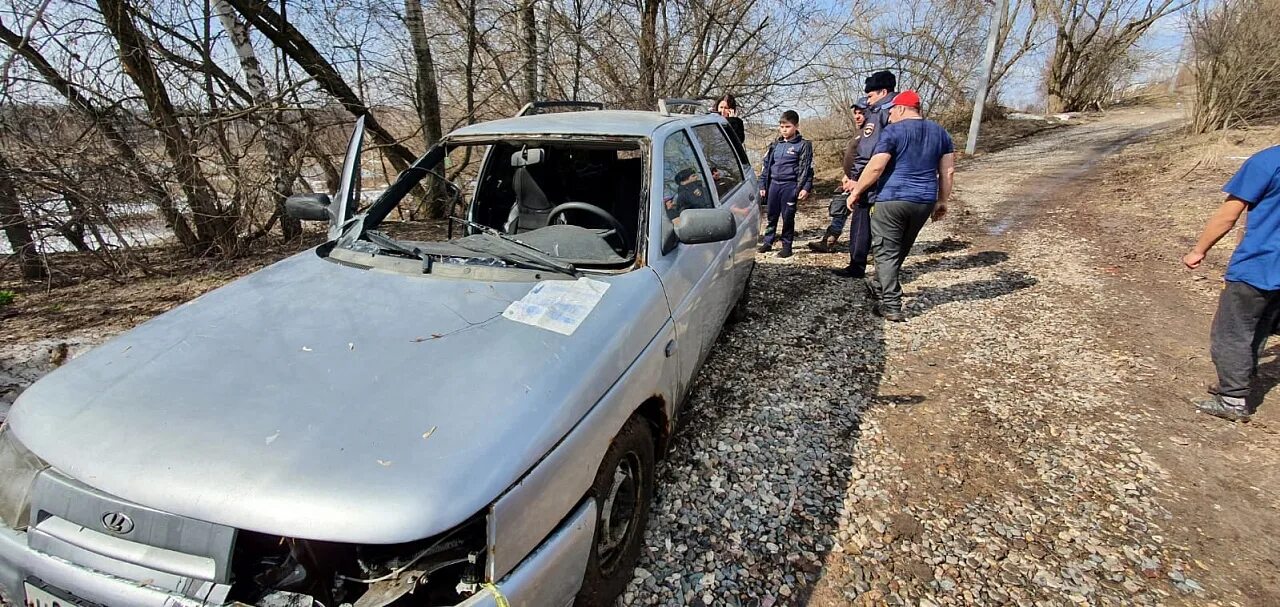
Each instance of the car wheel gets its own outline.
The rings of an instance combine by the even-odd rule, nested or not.
[[[732,323],[738,323],[746,320],[749,314],[751,285],[751,277],[755,268],[753,267],[735,305],[730,311],[729,320]]]
[[[608,449],[598,471],[592,489],[598,512],[596,531],[582,586],[575,601],[575,607],[606,607],[612,605],[633,577],[641,547],[649,512],[654,483],[654,443],[649,425],[643,418],[633,417],[625,424]]]

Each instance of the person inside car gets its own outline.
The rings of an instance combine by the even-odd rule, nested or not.
[[[700,177],[693,168],[685,168],[678,172],[674,178],[678,186],[675,197],[665,202],[669,219],[677,219],[683,210],[691,208],[713,208],[710,199]]]

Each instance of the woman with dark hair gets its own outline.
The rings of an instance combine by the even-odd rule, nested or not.
[[[726,94],[718,101],[717,110],[729,123],[731,129],[740,142],[745,142],[745,130],[743,120],[737,116],[737,106],[735,97],[730,94]]]

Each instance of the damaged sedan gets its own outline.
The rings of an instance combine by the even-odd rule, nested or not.
[[[726,321],[744,314],[759,227],[755,178],[744,151],[719,115],[676,111],[699,104],[671,99],[652,112],[607,110],[578,102],[531,103],[517,117],[466,126],[440,140],[369,204],[361,205],[362,119],[355,126],[337,193],[297,195],[286,202],[290,216],[328,222],[328,241],[181,305],[71,361],[22,393],[0,435],[0,595],[11,604],[46,607],[239,605],[264,607],[611,606],[630,580],[642,545],[656,473],[693,381]],[[408,206],[421,204],[424,189],[452,200],[447,235],[417,238],[391,229]],[[449,181],[464,174],[451,155],[461,150],[472,160],[466,189]]]

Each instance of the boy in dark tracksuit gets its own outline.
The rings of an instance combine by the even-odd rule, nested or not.
[[[780,138],[770,145],[765,155],[760,180],[760,195],[765,199],[767,207],[767,227],[759,253],[770,251],[775,238],[781,241],[780,257],[791,257],[795,228],[795,217],[797,203],[806,199],[812,188],[813,172],[813,153],[812,144],[801,136],[798,130],[799,117],[795,111],[786,110],[779,121]],[[780,215],[783,221],[781,237],[777,238],[777,225]]]
[[[857,143],[857,156],[852,171],[859,176],[870,161],[883,129],[889,124],[889,110],[893,107],[892,100],[896,94],[896,78],[891,71],[877,71],[865,80],[864,90],[867,94],[867,106],[863,128]],[[870,214],[878,188],[873,188],[862,196],[851,211],[849,218],[850,228],[849,244],[850,266],[832,271],[838,276],[863,278],[871,246]]]

